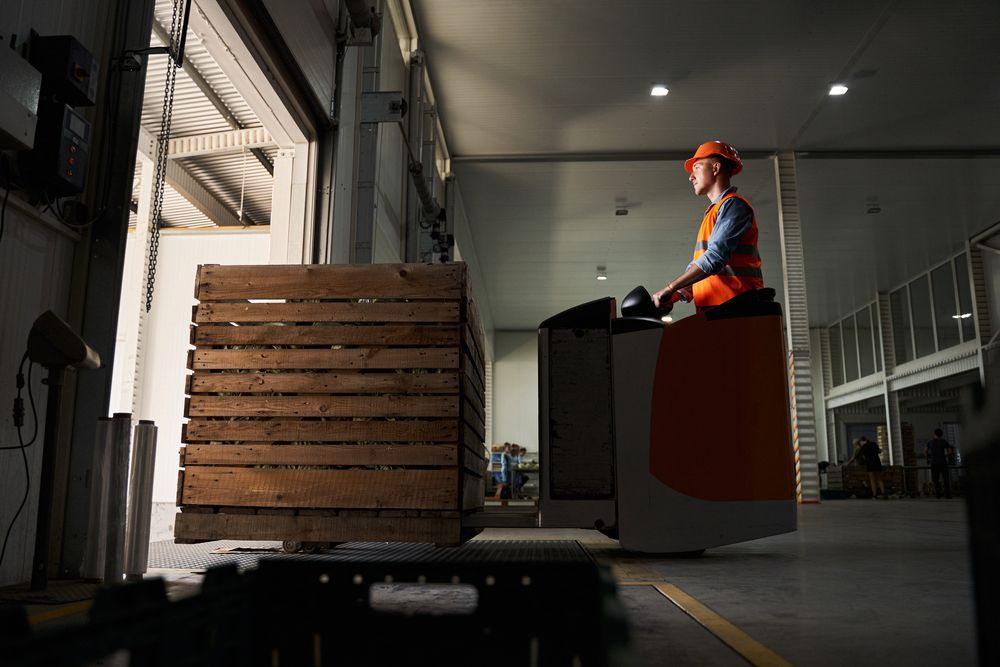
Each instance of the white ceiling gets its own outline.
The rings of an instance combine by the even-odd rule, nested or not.
[[[697,4],[658,0],[491,0],[411,0],[438,103],[498,329],[531,329],[547,316],[585,300],[605,295],[622,296],[638,282],[655,288],[684,270],[705,201],[692,195],[679,159],[704,140],[720,138],[757,157],[735,181],[756,205],[767,285],[781,289],[773,165],[765,156],[777,150],[811,151],[797,160],[811,322],[825,324],[962,247],[966,238],[1000,219],[1000,94],[999,1],[983,0],[943,3],[933,0],[803,3],[794,0]],[[822,151],[940,151],[934,159],[823,159]],[[837,99],[825,94],[832,81],[846,81],[851,91]],[[652,83],[667,83],[671,95],[654,99],[647,94]],[[621,199],[632,205],[629,217],[614,217],[614,207]],[[597,284],[593,275],[598,264],[607,264],[609,281]],[[868,215],[869,201],[877,201],[882,213]],[[974,150],[994,157],[963,157]]]

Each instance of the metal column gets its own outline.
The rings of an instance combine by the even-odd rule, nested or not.
[[[85,263],[81,262],[84,288],[71,309],[82,313],[81,335],[107,361],[102,368],[81,375],[77,378],[68,477],[65,481],[65,507],[60,576],[77,577],[84,555],[89,519],[90,490],[86,483],[86,474],[93,457],[96,417],[107,414],[111,390],[114,354],[127,233],[131,188],[137,149],[146,72],[144,68],[136,72],[119,72],[114,94],[109,90],[103,90],[100,109],[112,104],[117,115],[94,128],[103,143],[109,135],[115,137],[107,162],[93,165],[93,192],[109,192],[105,208],[98,200],[93,206],[102,211],[101,219],[89,228],[90,239]],[[119,0],[108,3],[108,15],[124,15],[126,23],[109,30],[101,71],[120,66],[114,61],[126,50],[139,50],[148,47],[155,3],[151,0]]]
[[[356,200],[355,213],[352,223],[351,254],[351,264],[365,264],[372,263],[374,255],[374,238],[376,218],[376,195],[377,183],[379,122],[369,122],[362,111],[358,144],[358,171],[355,183],[354,196]],[[372,45],[364,49],[361,86],[362,96],[379,90],[382,39],[380,32]]]
[[[975,330],[979,343],[979,349],[978,354],[979,360],[980,382],[983,387],[997,383],[997,379],[986,373],[986,369],[991,366],[998,353],[992,348],[985,351],[983,347],[993,343],[994,329],[990,320],[989,303],[981,250],[977,242],[967,244],[969,279],[972,293]]]
[[[888,378],[895,372],[896,363],[889,293],[879,292],[877,301],[879,317],[880,352],[882,356],[884,378],[884,397],[886,412],[886,420],[889,442],[889,463],[902,465],[904,461],[901,433],[901,427],[898,394],[890,389]]]
[[[788,348],[788,363],[797,495],[800,502],[819,502],[819,483],[816,447],[815,412],[811,382],[811,365],[806,286],[800,216],[797,194],[797,179],[794,152],[778,153],[774,158],[784,281],[784,299]]]
[[[423,52],[414,50],[410,55],[409,62],[408,98],[410,107],[406,122],[406,139],[409,151],[415,152],[421,140],[423,125],[421,121],[424,102],[423,71]],[[406,191],[405,258],[407,262],[420,262],[420,237],[421,203],[412,180],[408,179]]]

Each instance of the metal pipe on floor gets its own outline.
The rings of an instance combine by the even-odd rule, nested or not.
[[[125,570],[126,581],[139,581],[147,570],[152,501],[153,480],[157,435],[157,427],[152,420],[140,420],[134,429],[131,474],[128,497],[128,517],[125,544]]]
[[[105,518],[107,528],[105,554],[104,581],[105,585],[117,585],[122,583],[125,529],[126,505],[131,428],[131,413],[117,413],[113,416],[107,481],[108,495],[107,508]]]

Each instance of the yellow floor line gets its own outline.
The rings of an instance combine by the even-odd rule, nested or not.
[[[665,582],[653,584],[655,589],[753,665],[760,667],[791,667],[791,663],[754,639],[734,625],[674,585]]]
[[[93,600],[85,600],[79,602],[63,605],[56,608],[29,616],[29,624],[34,625],[67,616],[86,611],[93,605]]]

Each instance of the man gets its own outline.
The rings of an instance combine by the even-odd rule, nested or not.
[[[949,454],[955,450],[943,437],[942,429],[935,429],[934,438],[928,441],[925,447],[925,456],[930,465],[933,484],[935,488],[935,495],[939,500],[942,496],[942,485],[946,499],[951,498],[950,477],[948,466]]]
[[[516,479],[516,462],[514,456],[514,447],[518,446],[505,442],[503,447],[503,451],[501,457],[501,483],[498,488],[497,497],[501,499],[509,499],[513,497]]]
[[[696,195],[708,197],[710,203],[699,230],[692,262],[683,273],[653,295],[653,302],[659,308],[665,308],[678,300],[693,301],[699,312],[721,304],[739,294],[763,287],[760,258],[757,248],[758,231],[752,207],[747,200],[737,194],[737,188],[730,183],[730,179],[742,171],[742,162],[736,149],[724,142],[710,141],[699,146],[694,155],[684,165]]]
[[[856,460],[860,459],[865,465],[873,500],[878,497],[887,498],[882,472],[883,468],[880,457],[880,449],[877,443],[869,440],[863,434],[855,443],[855,452],[845,465],[849,466]]]

